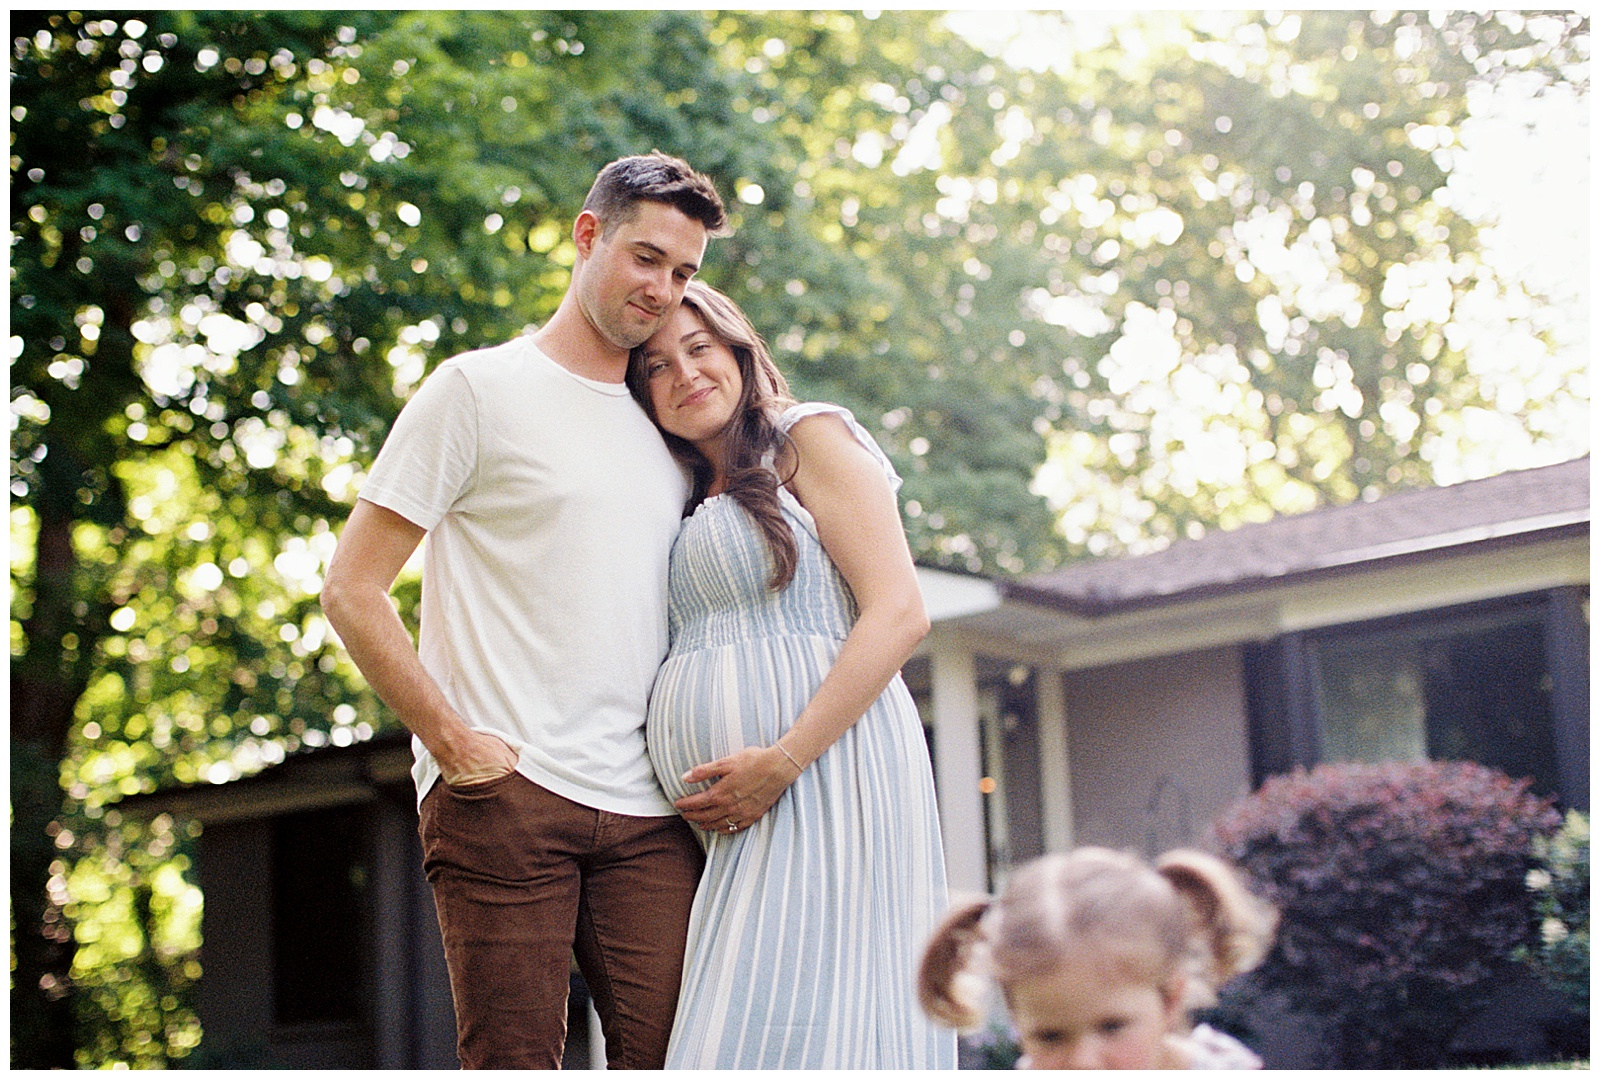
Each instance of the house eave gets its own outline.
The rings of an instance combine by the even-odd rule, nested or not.
[[[1504,549],[1587,536],[1590,530],[1589,514],[1587,510],[1489,526],[1332,553],[1316,565],[1280,573],[1252,575],[1166,592],[1114,597],[1067,593],[1042,585],[1013,580],[997,583],[1003,599],[1046,607],[1086,619],[1098,619],[1245,595],[1256,592],[1335,581],[1344,577],[1468,555],[1490,553]]]
[[[245,820],[257,820],[288,812],[299,812],[372,802],[391,790],[412,797],[410,736],[404,732],[390,732],[348,747],[308,749],[260,772],[219,784],[197,783],[129,796],[112,805],[123,815],[146,819],[165,813],[211,826]]]

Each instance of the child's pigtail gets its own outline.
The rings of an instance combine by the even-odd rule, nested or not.
[[[1237,874],[1225,863],[1214,857],[1194,850],[1175,850],[1157,859],[1156,868],[1186,902],[1195,917],[1195,933],[1188,966],[1191,986],[1191,1004],[1197,1007],[1215,1003],[1215,991],[1234,976],[1257,966],[1270,946],[1277,919],[1275,910],[1246,889]]]
[[[938,1022],[958,1030],[971,1029],[984,1019],[983,1007],[987,981],[981,973],[986,952],[980,922],[992,902],[986,898],[972,901],[954,907],[929,940],[920,963],[917,980],[918,997],[923,1009]]]

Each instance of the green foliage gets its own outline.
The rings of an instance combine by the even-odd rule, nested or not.
[[[1534,839],[1552,833],[1560,820],[1548,801],[1527,793],[1528,784],[1470,762],[1327,765],[1270,780],[1214,823],[1222,854],[1250,876],[1254,889],[1278,908],[1281,916],[1275,948],[1253,977],[1264,989],[1282,992],[1298,1008],[1327,1023],[1335,1042],[1333,1068],[1440,1068],[1458,1024],[1508,972],[1512,948],[1531,941],[1535,921],[1524,882],[1534,861]]]
[[[1535,838],[1534,853],[1538,864],[1528,873],[1526,884],[1533,897],[1535,914],[1539,921],[1538,943],[1520,947],[1513,955],[1530,963],[1546,982],[1565,996],[1578,1009],[1588,1014],[1590,983],[1590,826],[1588,814],[1570,809],[1557,833]]]
[[[1019,78],[990,92],[996,138],[955,138],[948,201],[966,233],[1019,237],[1037,255],[1034,267],[1003,267],[997,243],[976,252],[995,272],[976,294],[1004,280],[986,307],[1020,307],[1018,353],[1041,352],[1051,456],[1036,485],[1058,509],[1068,544],[1115,552],[1430,481],[1433,463],[1449,456],[1464,412],[1494,409],[1460,326],[1516,284],[1500,280],[1477,254],[1474,226],[1455,210],[1447,180],[1468,110],[1467,88],[1528,72],[1561,82],[1560,66],[1586,58],[1586,24],[1575,19],[1556,43],[1532,40],[1521,17],[1323,11],[1183,18],[1153,14],[1093,48],[1078,48],[1056,77]],[[1556,394],[1586,393],[1577,370]]]
[[[189,997],[201,970],[199,961],[201,898],[199,889],[188,880],[197,825],[176,823],[164,814],[149,822],[125,822],[112,810],[102,824],[77,845],[81,854],[65,876],[66,914],[72,923],[78,948],[72,969],[79,1036],[75,1057],[80,1068],[118,1061],[134,1068],[162,1067],[186,1060],[200,1043],[202,1034]]]
[[[1015,1032],[1006,1024],[991,1022],[982,1032],[962,1038],[976,1057],[980,1069],[1015,1069],[1022,1055],[1021,1048]]]

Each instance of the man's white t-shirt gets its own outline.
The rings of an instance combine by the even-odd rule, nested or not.
[[[591,808],[635,816],[674,815],[650,768],[644,734],[648,695],[667,646],[667,566],[689,485],[655,428],[622,385],[597,382],[568,372],[525,338],[448,359],[425,381],[399,415],[359,495],[427,530],[418,649],[424,666],[468,725],[502,736],[519,754],[518,772],[551,791]],[[419,740],[413,739],[418,802],[439,777],[438,766]]]

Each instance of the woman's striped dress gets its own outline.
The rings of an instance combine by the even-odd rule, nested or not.
[[[700,833],[709,855],[691,918],[683,984],[667,1059],[668,1068],[903,1069],[955,1068],[955,1035],[930,1025],[916,1003],[914,981],[920,950],[947,906],[946,885],[930,764],[919,718],[906,687],[897,675],[881,697],[843,737],[815,761],[752,828],[732,835]],[[766,587],[771,567],[765,543],[744,510],[726,496],[709,499],[686,521],[672,554],[670,584],[671,651],[654,686],[648,724],[650,755],[669,799],[688,794],[681,773],[747,746],[769,746],[788,728],[820,684],[856,618],[854,598],[819,542],[809,513],[779,487],[800,554],[795,579],[779,594]],[[784,414],[786,426],[817,412],[836,413],[881,461],[896,487],[899,479],[870,436],[838,406],[802,405]]]

